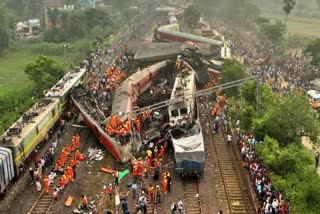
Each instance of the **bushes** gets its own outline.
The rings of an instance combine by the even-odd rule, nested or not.
[[[58,44],[42,42],[43,43],[38,43],[33,45],[31,48],[32,53],[39,55],[57,56],[62,55],[63,55],[64,51],[64,44]]]
[[[2,133],[7,129],[27,110],[35,103],[36,99],[37,98],[31,97],[34,95],[33,92],[33,86],[29,86],[31,87],[26,87],[18,89],[10,90],[2,90],[0,96],[0,133]]]
[[[320,207],[319,203],[320,197],[320,178],[314,169],[314,159],[311,154],[301,143],[301,134],[304,133],[313,142],[317,142],[319,134],[319,123],[316,118],[303,94],[292,92],[287,97],[281,97],[277,94],[272,93],[270,89],[262,87],[261,99],[263,103],[262,114],[261,118],[255,118],[255,114],[252,113],[255,97],[255,91],[252,83],[247,83],[242,89],[244,101],[244,108],[238,112],[232,112],[233,118],[240,118],[242,127],[244,123],[251,123],[248,117],[252,117],[253,122],[251,127],[244,127],[244,128],[253,130],[253,133],[258,141],[263,140],[263,143],[256,145],[255,148],[259,158],[262,162],[271,172],[271,177],[272,183],[277,191],[283,193],[286,200],[290,202],[292,213],[306,213],[315,214],[319,213]],[[247,121],[242,117],[246,114]]]

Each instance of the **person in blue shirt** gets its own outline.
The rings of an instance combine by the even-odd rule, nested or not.
[[[133,183],[131,187],[132,189],[132,198],[136,199],[134,198],[136,198],[137,184],[135,183]]]

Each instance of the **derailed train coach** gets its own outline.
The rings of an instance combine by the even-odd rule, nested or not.
[[[3,192],[10,183],[11,181],[15,176],[13,161],[13,157],[12,152],[10,149],[4,147],[0,147],[0,194]]]
[[[203,173],[204,169],[205,159],[205,153],[204,142],[202,133],[202,129],[199,121],[196,121],[192,127],[188,130],[180,128],[171,130],[169,131],[171,138],[174,150],[175,160],[175,168],[177,173],[183,176],[195,176],[193,175],[199,176]]]

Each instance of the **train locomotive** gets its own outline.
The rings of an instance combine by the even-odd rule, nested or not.
[[[0,194],[4,192],[6,188],[14,178],[19,176],[24,169],[26,160],[30,158],[31,155],[39,144],[46,141],[49,136],[49,131],[57,124],[59,119],[69,100],[69,93],[71,88],[78,85],[86,78],[88,73],[86,68],[77,68],[70,71],[59,81],[45,94],[45,98],[41,99],[36,103],[20,118],[7,130],[0,136],[0,190],[1,190]]]

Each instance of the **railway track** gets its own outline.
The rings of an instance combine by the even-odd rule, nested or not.
[[[47,194],[44,190],[44,188],[41,192],[39,196],[33,205],[28,213],[29,214],[47,214],[52,213],[51,210],[52,207],[54,203],[54,200],[52,196],[53,194],[54,188],[60,185],[60,180],[62,176],[63,175],[57,175],[54,180],[49,186],[49,193]],[[66,159],[66,163],[65,166],[68,166],[70,163],[74,153],[76,152],[72,152]],[[88,140],[90,135],[91,131],[86,131],[88,132],[85,138],[81,138],[86,140],[85,141],[80,150],[81,151],[82,151],[84,146]]]
[[[204,111],[202,115],[205,115],[203,119],[202,123],[208,123],[210,129],[208,133],[209,139],[207,140],[213,142],[207,145],[207,152],[212,153],[214,157],[210,159],[217,168],[216,175],[217,178],[218,196],[220,199],[220,205],[223,209],[224,213],[239,214],[253,214],[257,213],[256,209],[256,205],[251,194],[248,184],[242,172],[242,168],[239,161],[238,156],[234,154],[233,146],[228,146],[227,144],[226,135],[222,127],[219,128],[219,132],[214,134],[211,132],[212,128],[211,124],[214,122],[213,118],[209,115],[208,111]]]
[[[199,182],[198,178],[194,178],[190,177],[192,178],[185,178],[184,183],[184,213],[187,214],[199,214],[203,213],[201,197],[199,189]]]

